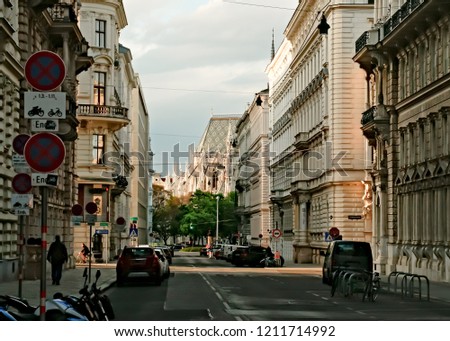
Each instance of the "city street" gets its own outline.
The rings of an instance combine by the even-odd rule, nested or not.
[[[196,255],[177,253],[172,266],[172,276],[159,287],[140,281],[135,281],[123,287],[112,286],[107,292],[114,306],[117,320],[176,321],[186,320],[197,321],[214,320],[218,321],[309,320],[375,321],[450,320],[450,303],[434,300],[402,299],[400,295],[381,293],[376,302],[362,302],[360,293],[349,298],[341,295],[330,296],[330,288],[322,283],[320,274],[301,274],[279,273],[263,268],[236,267],[222,260],[210,259]]]

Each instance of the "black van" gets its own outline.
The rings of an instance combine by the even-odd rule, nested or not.
[[[373,271],[373,260],[371,247],[368,242],[350,241],[337,240],[330,243],[325,254],[325,257],[323,265],[322,278],[323,283],[331,285],[333,272],[339,269],[365,270],[371,272]]]

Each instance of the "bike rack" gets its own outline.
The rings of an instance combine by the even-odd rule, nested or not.
[[[393,292],[396,293],[397,291],[397,283],[398,277],[402,276],[400,291],[402,297],[408,297],[413,298],[416,288],[414,284],[416,278],[418,283],[418,296],[421,301],[422,299],[422,279],[426,280],[426,286],[427,300],[430,301],[430,293],[429,280],[426,276],[403,272],[398,272],[394,271],[389,274],[388,279],[388,292],[390,292],[390,283],[391,277],[395,276],[394,288]]]
[[[333,277],[338,276],[337,283],[336,291],[339,291],[344,297],[348,297],[353,295],[354,288],[356,283],[359,282],[366,283],[369,277],[368,275],[361,271],[349,270],[336,270]]]
[[[399,276],[409,275],[407,274],[409,273],[401,272],[393,271],[395,272],[391,272],[388,277],[388,287],[387,291],[390,292],[391,277],[394,276],[395,276],[394,289],[394,293],[397,292],[397,281]]]

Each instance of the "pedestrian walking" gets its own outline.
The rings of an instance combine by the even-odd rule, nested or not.
[[[51,243],[49,250],[48,249],[47,259],[51,264],[52,284],[59,285],[62,275],[62,269],[63,265],[68,259],[68,255],[66,247],[61,241],[59,235],[55,235],[55,241]]]

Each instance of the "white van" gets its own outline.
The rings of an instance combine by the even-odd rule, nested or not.
[[[228,262],[232,261],[231,260],[231,253],[239,247],[241,247],[241,245],[225,244],[223,246],[223,259],[224,259]]]

